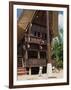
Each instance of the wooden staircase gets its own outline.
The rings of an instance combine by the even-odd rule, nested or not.
[[[23,67],[23,63],[22,65],[23,61],[22,57],[18,57],[17,68],[17,75],[26,75],[27,73],[27,71],[25,67]]]
[[[26,68],[22,67],[18,67],[17,71],[17,75],[26,75],[27,73],[27,72]]]

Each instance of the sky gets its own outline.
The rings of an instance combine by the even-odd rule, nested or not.
[[[63,11],[60,11],[58,17],[58,24],[59,28],[63,28]],[[21,14],[23,10],[21,9],[17,9],[17,17],[18,19]]]
[[[18,19],[21,14],[23,10],[21,9],[17,9],[17,17]]]
[[[63,13],[59,13],[58,20],[59,18],[58,22],[59,28],[63,28]]]

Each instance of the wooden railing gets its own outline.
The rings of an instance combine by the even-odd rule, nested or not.
[[[26,36],[25,37],[25,41],[31,43],[44,44],[46,44],[46,40],[42,40],[40,37],[32,36],[28,36],[30,37]]]
[[[29,59],[27,60],[26,61],[26,67],[37,67],[42,66],[46,66],[46,59]]]
[[[36,43],[40,44],[41,42],[41,38],[33,37],[34,36],[30,37],[30,42],[32,43]]]

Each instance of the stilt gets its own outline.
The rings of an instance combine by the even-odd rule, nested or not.
[[[40,59],[40,54],[38,50],[38,59]]]
[[[32,25],[30,21],[29,25],[29,29],[28,36],[28,44],[30,41],[30,36],[31,32],[30,34],[31,30]],[[29,65],[29,75],[31,75],[31,67]],[[30,47],[29,45],[28,48]]]
[[[51,63],[47,63],[47,73],[48,77],[51,77],[52,75],[52,64]]]
[[[39,76],[42,76],[42,71],[43,67],[41,65],[39,68]],[[40,59],[40,52],[38,52],[38,59]]]
[[[25,59],[28,59],[27,49],[25,52]]]
[[[42,71],[43,67],[41,65],[39,68],[39,76],[42,76]]]
[[[24,62],[22,57],[22,67],[25,67]]]
[[[29,68],[29,75],[31,75],[31,68]]]

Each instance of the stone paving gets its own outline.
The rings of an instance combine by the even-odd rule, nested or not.
[[[17,79],[20,80],[35,80],[46,79],[50,79],[57,78],[58,79],[63,77],[63,70],[61,70],[57,72],[53,72],[51,76],[49,78],[47,74],[42,74],[40,77],[39,74],[35,75],[18,75]]]

